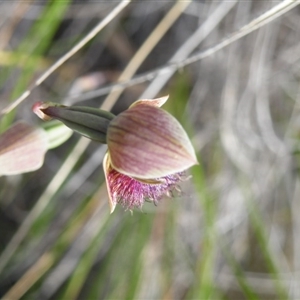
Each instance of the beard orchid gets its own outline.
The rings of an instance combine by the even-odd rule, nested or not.
[[[111,214],[118,203],[127,209],[141,208],[145,201],[150,201],[156,204],[165,195],[170,195],[171,191],[176,188],[184,176],[184,171],[198,162],[192,145],[186,133],[181,125],[172,115],[160,108],[167,100],[169,96],[155,99],[144,99],[134,102],[128,109],[116,116],[106,111],[87,107],[74,106],[68,107],[56,104],[38,102],[33,107],[33,111],[41,118],[45,120],[56,118],[75,131],[93,140],[103,143],[107,143],[108,150],[103,160],[103,165],[109,199],[110,210]]]

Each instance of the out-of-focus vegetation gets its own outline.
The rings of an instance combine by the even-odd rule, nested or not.
[[[277,1],[132,1],[102,30],[33,91],[15,110],[1,117],[1,132],[20,119],[37,127],[45,126],[30,110],[35,101],[51,101],[69,105],[76,104],[111,109],[116,115],[140,97],[149,98],[169,94],[170,98],[164,107],[180,120],[192,139],[200,164],[189,171],[192,177],[181,185],[182,192],[161,201],[157,207],[147,203],[141,211],[129,212],[118,206],[110,216],[102,166],[106,147],[74,135],[60,147],[48,151],[42,168],[34,172],[0,178],[0,296],[8,300],[17,299],[300,299],[300,227],[299,130],[300,11],[298,6],[256,31],[203,59],[179,69],[169,79],[166,71],[149,81],[131,85],[122,91],[94,92],[106,86],[158,68],[170,61],[183,61],[195,52],[207,49],[219,43],[260,15],[275,6]],[[17,1],[0,3],[0,109],[5,108],[22,93],[52,64],[67,52],[116,7],[116,1],[65,1]]]

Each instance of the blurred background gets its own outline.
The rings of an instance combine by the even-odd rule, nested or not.
[[[226,47],[188,65],[165,68],[163,73],[158,71],[170,62],[183,62],[194,53],[209,49],[229,38],[243,26],[281,2],[275,1],[149,1],[132,1],[111,19],[108,25],[33,91],[13,112],[6,115],[0,120],[2,132],[18,119],[38,127],[46,125],[31,112],[31,105],[37,101],[51,101],[70,105],[101,106],[118,114],[139,98],[152,98],[169,94],[170,98],[164,108],[176,117],[187,131],[194,145],[200,164],[188,170],[190,178],[181,184],[181,192],[165,198],[156,206],[146,203],[142,210],[126,211],[119,205],[110,216],[102,165],[106,146],[91,142],[75,134],[63,144],[47,152],[43,166],[38,171],[12,176],[0,176],[0,295],[5,299],[300,299],[300,183],[299,179],[300,97],[299,83],[300,73],[300,9],[296,7],[259,29]],[[83,38],[103,19],[111,14],[120,1],[33,1],[0,1],[0,109],[4,108],[19,96],[49,67]],[[129,82],[127,88],[110,91],[111,84],[154,71],[152,75],[139,82]]]

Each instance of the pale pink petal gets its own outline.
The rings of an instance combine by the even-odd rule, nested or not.
[[[121,173],[132,177],[144,179],[154,178],[158,178],[181,172],[198,163],[193,147],[186,133],[178,121],[171,115],[165,111],[154,106],[146,105],[137,105],[123,112],[112,120],[109,126],[107,134],[107,142],[110,155],[111,164],[114,169]]]
[[[22,122],[18,122],[0,136],[0,175],[12,175],[19,174],[36,170],[42,166],[47,148],[47,137],[44,131]]]
[[[154,99],[141,99],[134,102],[129,108],[131,108],[141,104],[154,106],[159,107],[160,107],[168,100],[169,96],[169,95],[166,96]]]

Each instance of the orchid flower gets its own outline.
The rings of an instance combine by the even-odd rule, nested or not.
[[[6,131],[0,135],[0,176],[5,175],[14,175],[34,171],[40,168],[43,163],[45,154],[48,146],[46,133],[43,130],[23,122],[16,123]]]
[[[34,171],[40,168],[43,164],[45,155],[47,150],[55,148],[59,146],[67,140],[72,135],[73,131],[60,122],[55,120],[48,123],[43,129],[33,126],[22,121],[20,121],[14,124],[2,134],[0,136],[0,176],[7,176],[20,174]]]
[[[160,108],[167,100],[168,96],[155,99],[144,99],[134,102],[128,109],[116,116],[102,110],[76,106],[67,107],[51,103],[38,103],[34,105],[33,110],[38,116],[45,120],[56,118],[72,129],[89,138],[102,143],[107,143],[108,150],[103,160],[103,165],[109,199],[110,210],[111,214],[118,203],[130,210],[136,207],[141,208],[145,201],[150,201],[156,204],[165,195],[169,195],[184,177],[184,171],[190,167],[198,163],[193,147],[184,129],[174,117]]]

